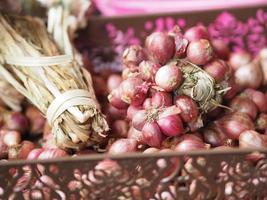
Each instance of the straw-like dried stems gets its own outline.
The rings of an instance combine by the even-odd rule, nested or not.
[[[6,105],[12,109],[12,110],[17,111],[21,111],[21,105],[24,99],[24,96],[19,93],[16,89],[5,80],[6,79],[0,76],[0,98],[3,102]]]
[[[223,96],[230,88],[226,80],[218,84],[215,81],[211,76],[202,69],[196,65],[187,61],[177,59],[177,60],[173,61],[177,66],[181,67],[183,73],[184,81],[182,85],[174,92],[179,95],[183,94],[189,96],[197,102],[200,108],[201,112],[206,113],[214,109],[219,106],[224,107],[225,106],[221,105]]]
[[[45,27],[40,20],[29,17],[9,17],[0,15],[0,53],[6,62],[4,66],[0,66],[0,73],[17,89],[25,96],[45,114],[47,114],[48,109],[53,100],[59,96],[58,100],[67,107],[64,112],[51,121],[52,131],[55,137],[57,145],[62,148],[67,148],[78,149],[86,146],[90,146],[98,143],[102,141],[108,128],[107,122],[101,113],[95,97],[90,74],[79,66],[75,60],[70,60],[70,64],[59,56],[62,53],[51,39],[46,31]],[[61,98],[63,93],[78,89],[83,91],[88,91],[86,99],[73,96],[74,100],[74,104],[69,105],[69,102],[64,102]],[[84,102],[84,104],[77,102],[78,101]],[[30,65],[26,62],[33,63]],[[58,110],[52,109],[53,112]],[[41,63],[45,63],[43,67]]]

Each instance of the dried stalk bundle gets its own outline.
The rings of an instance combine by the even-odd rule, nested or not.
[[[0,18],[0,54],[3,58],[4,62],[0,69],[0,73],[19,91],[25,96],[45,114],[52,128],[56,143],[60,147],[66,149],[78,149],[97,144],[105,138],[108,127],[107,122],[101,112],[93,90],[92,82],[90,74],[81,67],[70,54],[65,55],[61,55],[62,53],[51,39],[46,31],[44,24],[40,20],[29,17],[21,17],[5,16],[1,15]]]
[[[183,84],[174,92],[178,95],[182,95],[183,94],[189,96],[197,102],[202,112],[206,113],[214,109],[219,106],[224,107],[221,103],[222,103],[223,96],[230,88],[225,80],[219,84],[216,84],[214,79],[206,72],[199,67],[187,61],[181,60],[175,60],[176,65],[182,69],[184,80]]]
[[[0,98],[3,102],[4,103],[13,110],[16,111],[21,111],[21,103],[23,102],[24,98],[24,96],[19,93],[16,89],[5,80],[6,79],[0,76]]]

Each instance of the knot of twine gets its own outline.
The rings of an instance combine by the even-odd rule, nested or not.
[[[180,88],[178,88],[175,92],[177,95],[184,94],[191,97],[194,100],[198,103],[202,111],[207,112],[213,109],[218,106],[221,106],[222,96],[229,88],[223,85],[220,85],[216,84],[214,79],[206,72],[196,65],[187,61],[179,60],[174,61],[179,68],[180,66],[183,73],[184,81]]]
[[[83,89],[72,89],[63,93],[57,94],[59,95],[54,95],[55,99],[51,102],[47,109],[46,114],[47,119],[49,124],[53,125],[54,121],[64,112],[70,108],[74,106],[84,105],[88,105],[92,106],[98,103],[93,99],[88,91]],[[64,66],[66,64],[73,62],[73,57],[69,55],[57,55],[59,56],[36,57],[12,57],[6,56],[5,59],[6,63],[10,65],[14,65],[22,67],[32,67],[40,69],[43,67],[58,65]],[[20,87],[20,92],[29,98],[28,93],[25,88]],[[4,69],[7,73],[9,72],[5,69]],[[43,76],[39,78],[44,78]]]

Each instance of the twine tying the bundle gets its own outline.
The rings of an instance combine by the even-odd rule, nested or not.
[[[54,92],[56,93],[55,98],[47,108],[46,117],[50,125],[52,126],[54,121],[65,111],[68,110],[74,106],[83,105],[99,105],[96,101],[90,97],[90,93],[86,90],[80,89],[74,89],[61,93],[58,91]],[[5,59],[7,64],[25,67],[41,67],[39,68],[56,65],[63,66],[68,63],[73,62],[72,56],[66,55],[61,55],[59,56],[37,57],[15,57],[17,58],[7,56]],[[82,123],[86,121],[85,117],[78,117],[80,122]],[[44,76],[39,77],[47,81]],[[23,93],[27,93],[25,90]]]

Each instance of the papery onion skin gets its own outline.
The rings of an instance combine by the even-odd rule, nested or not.
[[[108,92],[110,92],[115,89],[119,87],[120,83],[123,81],[121,76],[117,74],[112,74],[108,77],[107,82],[107,86]]]
[[[199,65],[204,65],[206,64],[212,59],[213,55],[213,50],[211,45],[209,41],[205,39],[199,39],[201,40],[194,41],[189,43],[187,50],[187,56],[188,60],[194,64]]]
[[[234,52],[230,54],[229,63],[230,67],[235,71],[236,70],[240,67],[245,65],[249,63],[252,59],[251,55],[249,53],[245,51],[237,51],[239,52]]]
[[[254,128],[253,122],[252,121],[250,117],[246,114],[244,113],[234,112],[225,115],[216,122],[217,123],[219,127],[226,136],[231,139],[238,139],[240,134],[244,131],[249,130],[253,130]]]
[[[147,122],[143,127],[142,131],[143,137],[144,142],[148,145],[152,147],[160,147],[163,140],[163,136],[161,132],[159,127],[156,122]]]
[[[239,137],[239,147],[242,148],[262,148],[266,147],[266,144],[263,139],[259,133],[253,130],[247,130],[243,132],[242,132]]]
[[[195,101],[193,100],[189,97],[185,95],[178,95],[180,96],[175,96],[174,101],[175,104],[181,111],[180,115],[183,121],[188,123],[193,121],[197,118],[199,114],[198,107]]]
[[[119,139],[115,141],[110,147],[108,151],[109,154],[116,154],[125,153],[136,152],[137,150],[137,144],[138,144],[136,140],[132,139]]]
[[[148,91],[148,88],[145,84],[144,86],[144,82],[141,78],[133,77],[134,78],[129,78],[121,83],[119,88],[120,88],[121,99],[125,102],[129,104],[131,104],[137,106],[142,104],[146,97],[146,95]]]
[[[122,79],[125,80],[129,78],[136,77],[140,78],[140,75],[139,70],[137,66],[129,68],[125,68],[122,72]]]
[[[179,115],[170,115],[165,117],[161,117],[157,120],[158,126],[159,124],[160,129],[164,135],[169,136],[178,136],[183,134],[184,132],[183,124],[181,118],[180,119]]]
[[[236,83],[241,89],[248,88],[256,89],[262,84],[263,76],[262,71],[258,62],[251,62],[247,64],[240,66],[235,72],[235,79]]]
[[[169,64],[162,66],[157,72],[155,77],[155,81],[158,86],[168,92],[171,92],[182,84],[183,80],[182,72],[181,72],[180,68],[179,68],[173,64]]]
[[[172,104],[172,97],[170,93],[164,92],[156,92],[152,97],[151,102],[153,107],[157,108],[161,108],[171,106]]]
[[[207,28],[201,25],[199,25],[188,29],[185,33],[184,36],[188,41],[193,42],[191,41],[196,41],[202,39],[206,39],[208,40],[210,36],[209,35]]]
[[[245,95],[253,101],[256,105],[259,111],[262,112],[267,113],[267,98],[266,98],[264,93],[258,90],[251,89],[248,89],[244,90],[244,95]]]
[[[158,64],[151,61],[142,61],[139,65],[139,70],[141,78],[145,81],[152,82],[154,82],[155,76],[156,73],[161,66]]]
[[[215,53],[220,59],[227,60],[229,59],[230,51],[227,44],[222,40],[220,39],[213,39],[215,40],[211,40],[213,41],[211,42]]]
[[[233,111],[235,111],[247,114],[249,116],[253,119],[255,119],[257,115],[258,110],[257,107],[253,101],[246,97],[242,97],[238,96],[232,100],[230,104],[230,109],[231,107]]]
[[[165,33],[161,32],[154,32],[146,38],[145,42],[145,46],[148,52],[150,59],[151,60],[162,65],[166,63],[169,59],[173,57],[175,49],[174,39],[172,37]]]
[[[186,52],[189,42],[183,35],[179,26],[175,25],[172,30],[170,30],[168,34],[174,38],[175,48],[175,55],[174,53],[175,58],[182,58],[186,56]]]
[[[136,129],[140,131],[142,131],[142,129],[147,120],[147,114],[145,110],[141,110],[137,112],[133,115],[132,122],[132,126]]]
[[[116,89],[112,91],[108,96],[109,103],[113,106],[118,109],[127,109],[129,105],[130,104],[128,104],[121,99],[121,97],[120,90],[118,89]]]
[[[137,66],[138,66],[141,61],[145,59],[146,56],[145,55],[143,48],[139,45],[132,45],[130,46],[124,50],[123,55],[123,62],[124,66],[129,67],[132,65]]]

